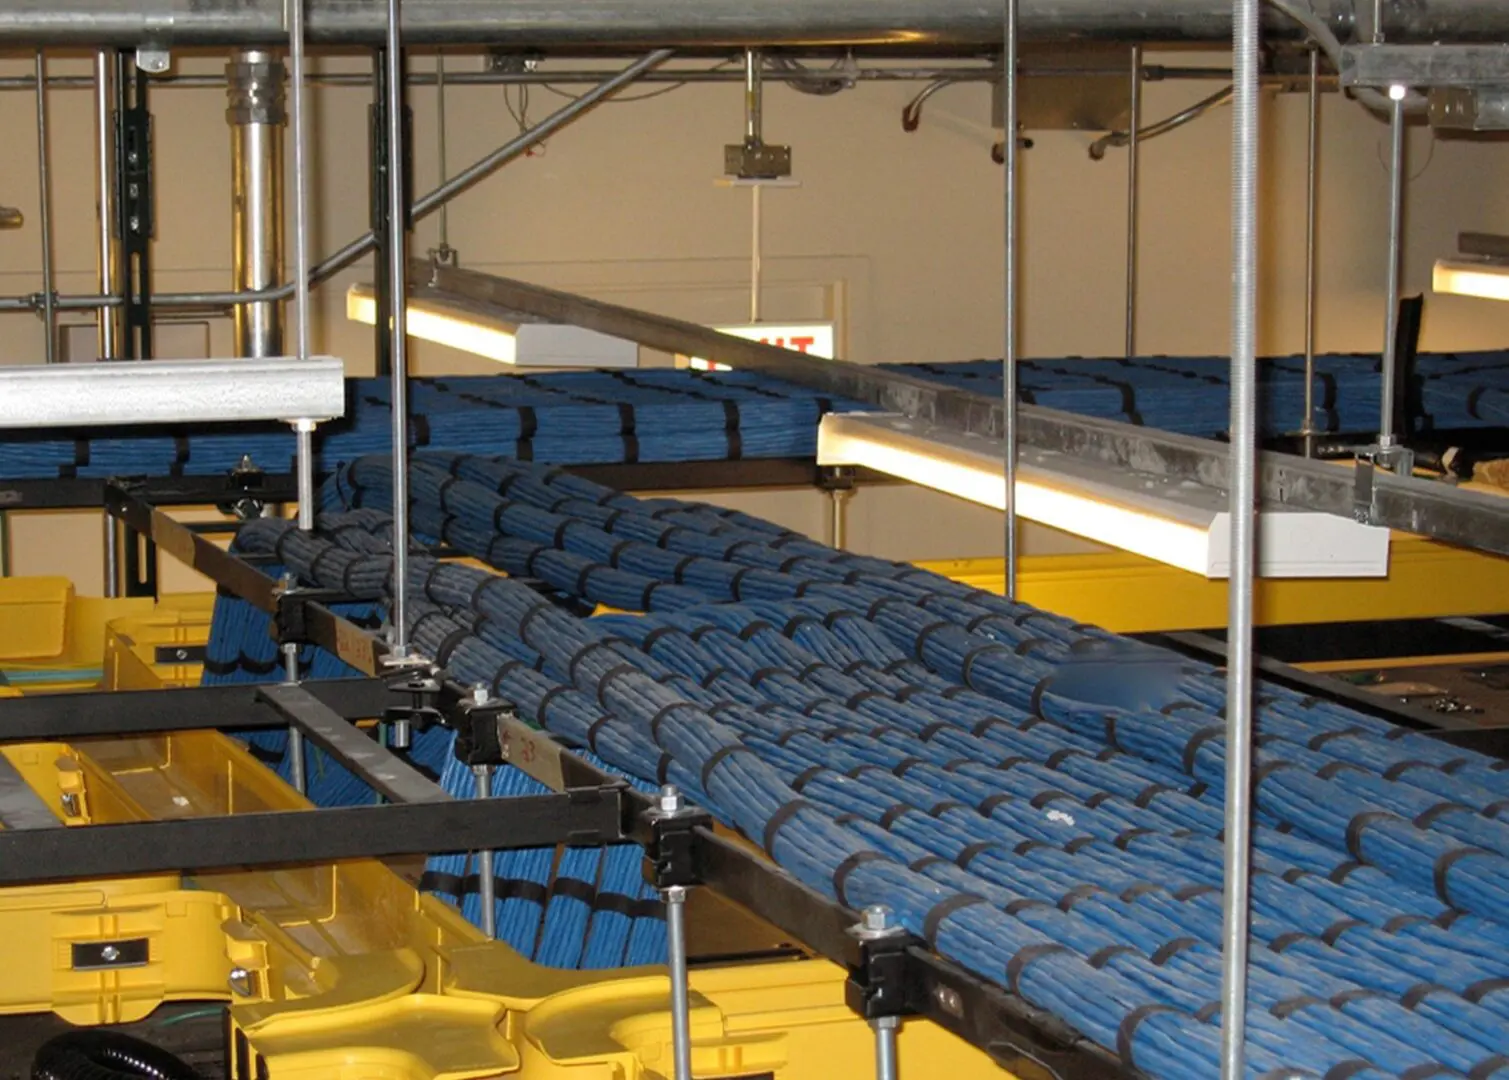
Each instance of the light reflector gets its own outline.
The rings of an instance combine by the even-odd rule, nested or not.
[[[1223,492],[1143,474],[1119,473],[1074,459],[1023,447],[1020,451],[1015,503],[1020,517],[1211,578],[1229,577],[1230,521]],[[1004,445],[998,440],[940,430],[895,414],[845,414],[825,415],[819,430],[818,464],[864,467],[1001,510],[1005,507]],[[1387,575],[1389,531],[1331,515],[1276,508],[1259,515],[1261,574],[1268,577],[1374,577]]]
[[[406,329],[411,336],[510,365],[542,367],[589,367],[630,368],[638,365],[637,344],[578,327],[531,321],[490,309],[487,305],[458,297],[433,287],[419,287],[409,293],[406,314]],[[370,284],[354,284],[347,292],[347,319],[373,326],[376,320],[376,295]]]
[[[1502,300],[1509,300],[1509,265],[1499,262],[1442,259],[1436,262],[1433,271],[1433,290],[1439,293]]]

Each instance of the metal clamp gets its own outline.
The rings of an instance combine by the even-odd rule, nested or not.
[[[645,846],[646,854],[645,879],[658,890],[689,887],[702,883],[696,867],[695,850],[696,846],[695,831],[699,828],[710,828],[713,822],[710,814],[704,810],[687,805],[679,790],[668,785],[662,788],[655,806],[644,812],[643,817],[650,827],[650,837]]]
[[[486,685],[478,683],[463,697],[450,683],[441,687],[438,709],[442,722],[457,733],[453,749],[456,759],[475,769],[505,764],[505,759],[499,734],[499,720],[517,715],[514,703],[492,697]]]
[[[445,714],[440,706],[443,687],[437,676],[428,669],[415,669],[388,683],[389,689],[395,693],[409,696],[407,703],[390,706],[383,711],[383,722],[389,725],[390,745],[393,749],[406,750],[412,745],[413,734],[445,721]]]
[[[909,1003],[915,999],[909,971],[908,951],[913,939],[895,919],[890,909],[882,904],[864,908],[862,921],[848,930],[860,943],[859,963],[851,969],[845,987],[845,1004],[871,1024],[876,1036],[876,1080],[897,1080],[897,1034],[902,1017],[915,1011]]]
[[[685,917],[687,888],[700,882],[695,863],[695,831],[700,827],[710,827],[713,821],[707,812],[687,805],[679,790],[673,785],[662,786],[657,803],[643,814],[652,832],[646,847],[646,877],[659,891],[666,908],[668,963],[670,977],[673,1047],[673,1080],[691,1080],[688,957]]]

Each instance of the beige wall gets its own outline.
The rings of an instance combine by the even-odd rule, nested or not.
[[[848,357],[860,361],[950,360],[1000,354],[1002,173],[989,159],[988,90],[960,85],[933,96],[919,132],[904,134],[898,117],[915,84],[868,84],[833,98],[811,98],[771,85],[766,110],[766,137],[792,144],[799,189],[770,191],[764,199],[768,318],[810,317],[836,307]],[[715,187],[723,146],[741,133],[740,90],[734,85],[696,85],[648,100],[604,106],[454,204],[450,234],[465,263],[705,321],[742,320],[748,311],[749,194]],[[1085,134],[1047,132],[1023,158],[1023,355],[1109,354],[1122,348],[1125,153],[1090,162]],[[1223,112],[1146,145],[1143,156],[1140,348],[1149,352],[1219,354],[1226,348],[1229,277],[1229,113]],[[1325,349],[1375,349],[1380,345],[1387,185],[1384,124],[1330,94],[1324,102],[1319,337]],[[229,145],[221,90],[185,90],[157,93],[158,214],[157,285],[164,289],[229,286]],[[1452,250],[1457,230],[1509,228],[1504,144],[1435,138],[1412,130],[1406,291],[1428,289],[1431,260]],[[1265,104],[1260,349],[1293,352],[1302,344],[1305,99],[1288,95]],[[850,506],[850,540],[858,549],[911,559],[999,553],[1000,515],[912,489],[863,491]],[[365,89],[321,88],[314,96],[317,253],[329,252],[366,228]],[[94,281],[90,95],[59,90],[51,96],[56,256],[61,290],[86,291]],[[85,589],[97,589],[98,529],[74,515],[31,515],[15,521],[15,572],[73,572]],[[517,131],[497,87],[452,87],[448,96],[452,169],[483,155]],[[1429,304],[1424,344],[1442,349],[1509,345],[1509,305],[1437,297]],[[0,202],[36,206],[34,98],[0,93],[0,129],[12,139],[0,167]],[[344,286],[371,274],[361,267],[317,293],[315,342],[358,373],[371,371],[371,332],[343,320]],[[827,511],[818,494],[797,492],[739,497],[740,504],[822,535]],[[0,291],[37,290],[37,233],[0,234]],[[437,181],[433,90],[415,92],[419,189]],[[35,318],[4,315],[0,359],[17,364],[41,358],[41,331]],[[1211,91],[1209,83],[1149,84],[1145,115],[1159,117]],[[418,346],[415,369],[434,373],[468,362],[439,348]],[[217,319],[209,329],[214,352],[231,352],[228,323]],[[541,117],[562,99],[535,88],[529,115]],[[419,227],[415,250],[434,246],[436,218]],[[1034,529],[1027,550],[1055,547],[1061,539]],[[180,348],[197,347],[198,331],[179,336]],[[54,70],[85,70],[60,60]]]

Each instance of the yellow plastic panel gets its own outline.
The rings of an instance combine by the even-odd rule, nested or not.
[[[1509,595],[1509,559],[1447,546],[1415,536],[1394,533],[1388,577],[1375,579],[1259,579],[1255,601],[1257,625],[1289,625],[1343,621],[1406,619],[1498,613]],[[1134,555],[1092,554],[1023,557],[1019,570],[1019,598],[1035,606],[1122,633],[1212,628],[1226,625],[1227,582],[1209,579]],[[999,558],[918,563],[923,568],[988,591],[1003,592],[1003,564]]]
[[[129,690],[198,685],[203,665],[189,660],[187,650],[205,645],[208,640],[213,604],[212,595],[179,597],[172,605],[165,604],[150,614],[112,619],[104,628],[105,642],[103,688],[109,690]],[[159,647],[185,650],[182,655],[160,663],[157,657]]]
[[[0,578],[0,661],[59,658],[64,652],[67,639],[67,616],[74,589],[66,577]]]

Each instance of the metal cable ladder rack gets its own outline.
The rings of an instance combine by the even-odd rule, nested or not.
[[[850,972],[846,1000],[868,1020],[908,1016],[929,1019],[986,1051],[1006,1070],[1046,1067],[1063,1080],[1132,1076],[1113,1055],[1084,1039],[1055,1017],[948,961],[911,934],[857,935],[863,915],[808,888],[746,845],[715,832],[707,815],[693,810],[661,815],[659,802],[591,765],[548,735],[521,722],[509,703],[480,697],[434,668],[394,676],[383,639],[331,611],[339,596],[287,587],[247,559],[225,551],[154,504],[157,485],[107,482],[106,505],[116,520],[273,617],[280,639],[320,646],[369,677],[355,679],[0,700],[0,742],[15,743],[212,729],[296,729],[387,798],[385,804],[94,826],[0,829],[0,885],[161,872],[319,862],[341,859],[632,841],[646,846],[646,878],[659,889],[705,887],[738,904]],[[417,707],[429,722],[453,727],[467,764],[513,764],[551,789],[551,795],[456,800],[403,759],[358,730],[354,721],[401,714],[411,720]],[[1509,756],[1506,730],[1482,727],[1422,709],[1398,708],[1280,664],[1261,662],[1263,675],[1495,756]],[[0,806],[19,823],[52,817],[21,782],[0,777]],[[1219,662],[1223,647],[1196,635],[1159,636],[1158,643]]]

